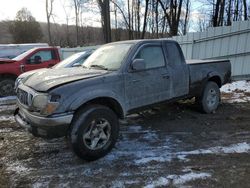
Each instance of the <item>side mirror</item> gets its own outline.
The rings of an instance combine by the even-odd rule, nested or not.
[[[144,59],[134,59],[131,65],[132,70],[138,71],[143,70],[145,70],[146,66]]]
[[[34,61],[36,65],[37,64],[41,63],[42,60],[40,56],[38,56],[38,55],[34,57]]]

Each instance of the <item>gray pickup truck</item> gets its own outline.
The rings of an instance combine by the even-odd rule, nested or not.
[[[17,89],[17,102],[18,108],[15,112],[15,119],[18,124],[24,127],[36,136],[49,137],[58,137],[68,135],[70,142],[75,153],[81,158],[88,160],[95,160],[107,154],[114,146],[119,134],[119,119],[124,118],[128,114],[146,107],[163,102],[167,102],[195,97],[202,111],[206,113],[211,113],[216,110],[220,102],[220,92],[219,88],[224,84],[230,81],[231,75],[231,63],[227,60],[202,61],[196,60],[186,62],[179,46],[177,42],[170,40],[136,40],[111,43],[103,46],[94,52],[86,61],[82,67],[77,67],[69,69],[51,69],[38,71],[22,80]]]

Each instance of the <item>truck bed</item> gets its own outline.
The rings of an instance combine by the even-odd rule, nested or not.
[[[210,75],[212,74],[216,74],[218,79],[219,85],[220,86],[230,81],[231,73],[231,65],[229,60],[223,60],[225,59],[221,60],[187,60],[186,62],[189,68],[190,77],[190,93],[195,96],[196,95],[200,93],[201,93],[202,85],[206,83],[208,79],[214,75]]]

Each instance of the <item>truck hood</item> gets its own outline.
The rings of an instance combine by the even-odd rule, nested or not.
[[[43,92],[55,87],[71,82],[79,80],[86,79],[103,75],[109,72],[105,70],[87,69],[80,67],[75,67],[73,68],[52,69],[44,69],[33,73],[23,80],[23,84],[24,84],[34,89],[34,90]]]
[[[11,59],[5,58],[0,58],[0,64],[11,63],[17,62],[16,61]]]
[[[18,76],[19,79],[24,79],[29,77],[35,73],[40,71],[43,70],[47,70],[47,68],[42,68],[40,69],[33,70],[26,72],[25,72]]]

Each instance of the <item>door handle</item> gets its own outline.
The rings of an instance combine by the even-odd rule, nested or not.
[[[166,79],[169,79],[171,77],[167,74],[162,74],[162,77]]]
[[[141,80],[135,79],[131,81],[134,83],[139,82]]]
[[[20,71],[21,73],[25,72],[25,65],[21,64],[20,67]]]

